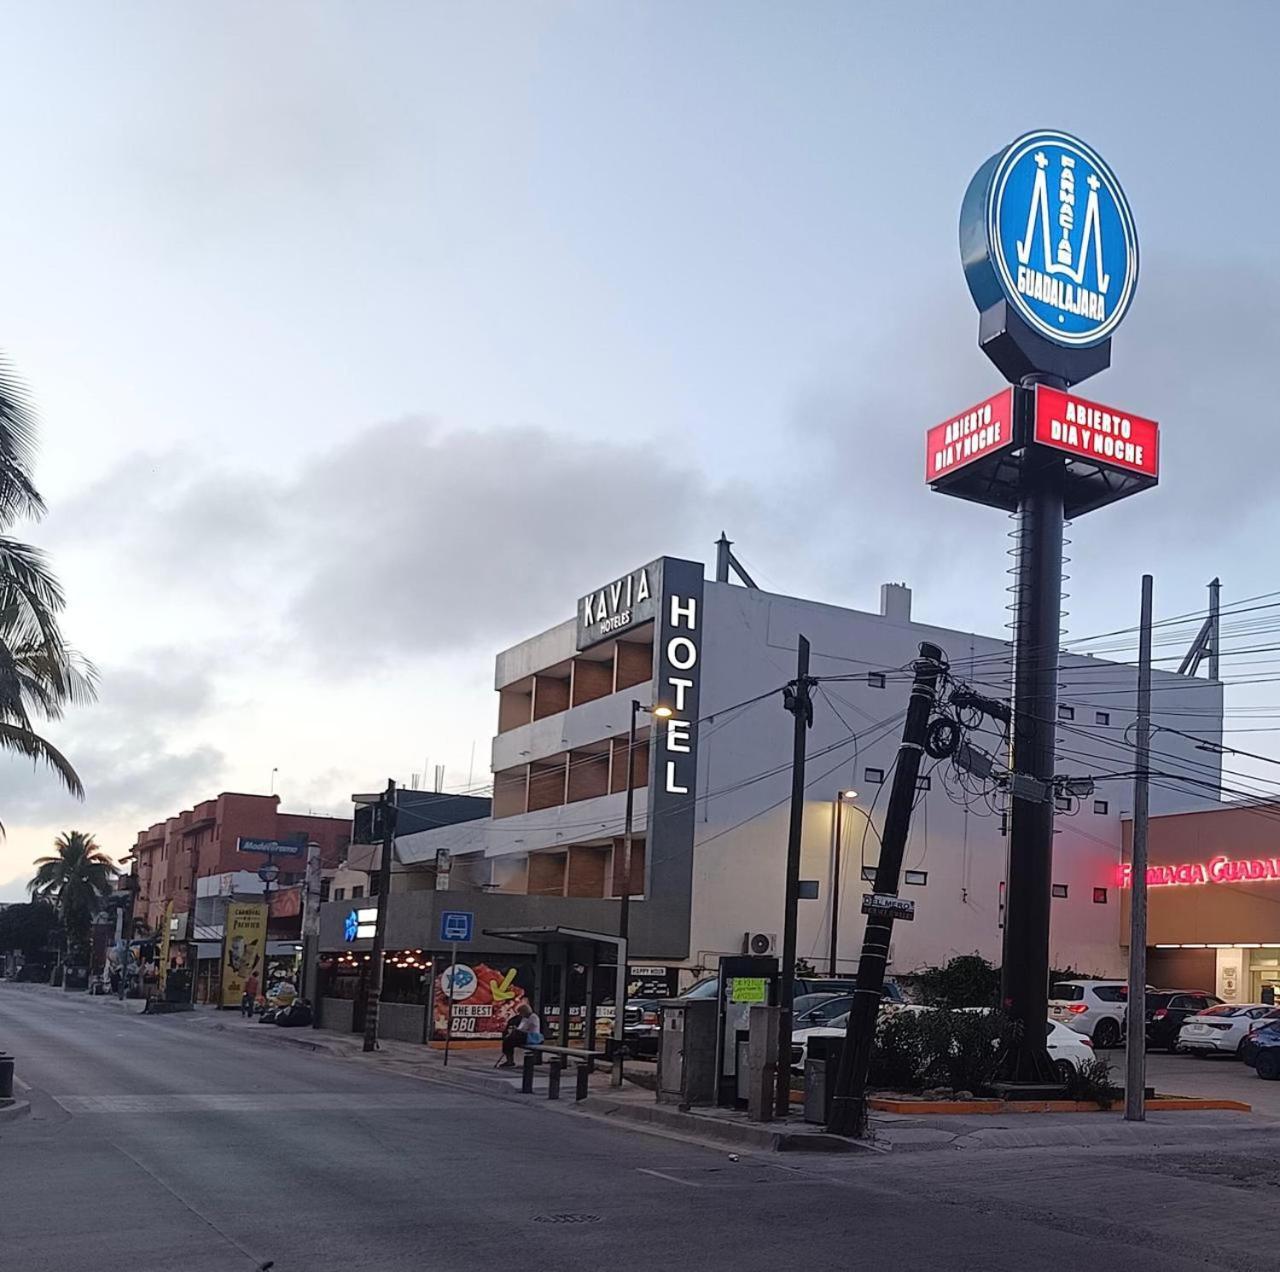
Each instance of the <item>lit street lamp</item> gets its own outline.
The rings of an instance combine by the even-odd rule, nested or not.
[[[620,1087],[623,1081],[623,1056],[627,973],[633,830],[634,784],[634,764],[638,713],[643,711],[660,720],[673,716],[672,708],[664,705],[643,706],[636,698],[631,703],[626,764],[626,787],[624,821],[624,844],[618,933],[620,938],[615,992],[614,1045],[611,1079],[611,1086]]]

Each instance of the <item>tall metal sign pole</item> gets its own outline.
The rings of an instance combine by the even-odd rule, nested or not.
[[[1075,518],[1155,484],[1158,478],[1158,427],[1154,421],[1067,393],[1068,389],[1110,366],[1112,336],[1129,309],[1138,283],[1138,245],[1132,213],[1114,173],[1093,149],[1069,134],[1042,129],[1022,136],[993,155],[975,174],[963,199],[960,221],[960,246],[965,278],[980,315],[978,344],[1011,386],[929,430],[926,442],[926,481],[939,491],[1017,514],[1015,637],[1010,767],[1010,819],[1002,973],[1002,1005],[1019,1027],[1000,1076],[1013,1085],[1057,1082],[1046,1044],[1061,585],[1063,518]]]
[[[377,1049],[378,1023],[381,992],[383,981],[387,918],[397,816],[396,787],[394,780],[389,780],[384,794],[378,804],[382,833],[381,855],[377,877],[379,886],[376,907],[376,921],[369,976],[366,987],[366,1004],[363,1043],[363,1052],[371,1052]]]

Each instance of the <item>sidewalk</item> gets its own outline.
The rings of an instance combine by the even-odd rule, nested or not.
[[[1126,1123],[1118,1111],[1081,1113],[938,1115],[878,1112],[872,1115],[872,1137],[862,1142],[827,1135],[821,1127],[803,1122],[797,1108],[788,1118],[768,1123],[751,1123],[740,1110],[702,1108],[685,1111],[655,1101],[653,1090],[627,1082],[621,1089],[611,1088],[608,1068],[598,1069],[589,1080],[589,1098],[577,1103],[573,1070],[563,1074],[559,1102],[547,1099],[547,1065],[536,1068],[533,1095],[521,1093],[522,1069],[495,1070],[496,1050],[452,1051],[446,1068],[442,1050],[391,1040],[380,1041],[378,1052],[365,1054],[361,1037],[310,1029],[287,1030],[247,1023],[209,1011],[202,1022],[219,1029],[234,1029],[262,1042],[323,1053],[348,1062],[374,1065],[426,1081],[442,1083],[554,1112],[572,1113],[642,1132],[655,1133],[747,1152],[889,1153],[1072,1147],[1131,1147],[1194,1146],[1238,1135],[1274,1135],[1280,1120],[1265,1115],[1224,1111],[1152,1113],[1144,1123]],[[636,1066],[651,1074],[651,1066]]]

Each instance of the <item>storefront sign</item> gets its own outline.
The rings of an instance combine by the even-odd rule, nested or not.
[[[928,431],[926,442],[926,480],[931,483],[985,456],[1013,444],[1013,391],[1010,387]]]
[[[765,977],[751,978],[735,977],[732,982],[730,1001],[736,1004],[764,1004],[767,1000],[767,983]]]
[[[1280,858],[1231,859],[1225,856],[1215,856],[1210,861],[1155,865],[1149,866],[1146,873],[1148,886],[1190,886],[1210,884],[1234,884],[1275,881],[1280,883]],[[1127,862],[1118,867],[1118,883],[1121,888],[1130,887],[1132,882],[1132,865]]]
[[[1104,466],[1158,477],[1159,442],[1157,422],[1080,398],[1041,384],[1036,386],[1034,421],[1034,438],[1036,442]]]
[[[962,258],[969,288],[980,313],[1005,299],[1032,330],[1056,345],[1071,348],[1090,347],[1110,337],[1123,319],[1134,297],[1138,274],[1138,244],[1131,210],[1116,177],[1096,152],[1075,137],[1050,129],[1025,134],[986,162],[971,181],[962,206],[960,233]]]
[[[640,568],[579,599],[577,610],[577,647],[580,651],[655,617],[660,589],[656,562]]]
[[[255,853],[273,856],[300,856],[304,854],[307,846],[305,836],[299,836],[294,839],[286,840],[246,837],[237,838],[237,851],[244,853]]]
[[[359,939],[372,939],[376,932],[376,920],[377,912],[375,907],[349,911],[344,921],[344,939],[349,943]]]
[[[256,976],[261,988],[266,941],[267,913],[266,906],[259,902],[232,902],[227,906],[224,933],[221,975],[221,1006],[226,1007],[238,1007],[244,994],[244,987],[250,976]]]
[[[890,918],[910,921],[914,921],[914,902],[891,894],[863,894],[861,906],[862,914],[878,918]]]

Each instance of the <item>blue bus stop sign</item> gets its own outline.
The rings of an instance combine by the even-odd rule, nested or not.
[[[1115,175],[1099,155],[1079,139],[1060,131],[1040,130],[1023,135],[988,160],[972,178],[962,204],[959,242],[967,284],[980,313],[1004,300],[1035,333],[1061,348],[1086,349],[1108,340],[1125,316],[1135,293],[1138,274],[1138,243],[1131,209]]]
[[[472,912],[458,911],[443,911],[441,915],[440,934],[441,942],[447,944],[468,942],[472,940],[474,916]]]

